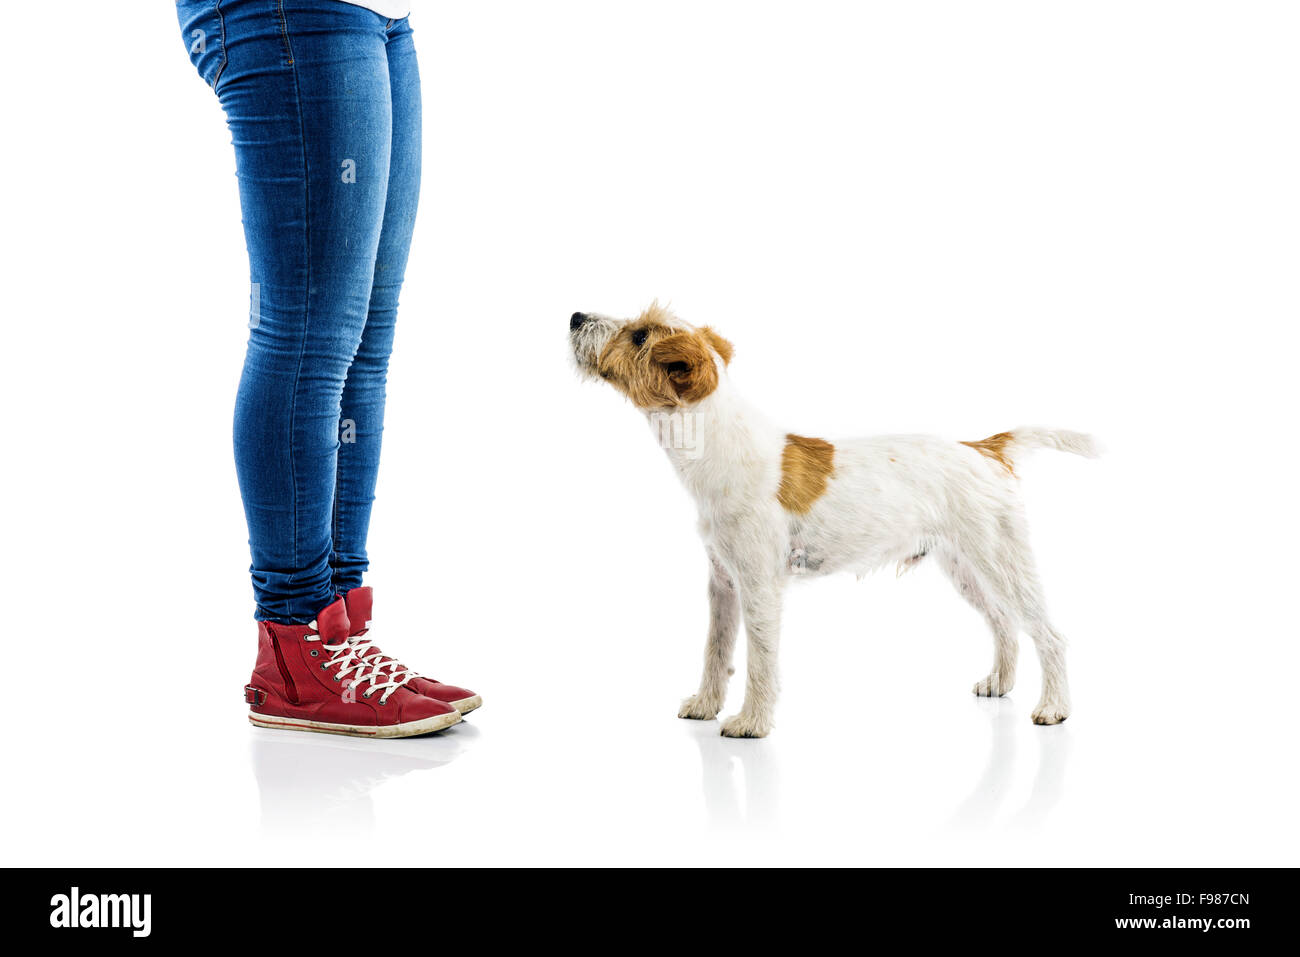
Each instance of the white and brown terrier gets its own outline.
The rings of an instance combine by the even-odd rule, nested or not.
[[[631,321],[575,312],[570,321],[570,342],[581,372],[608,381],[648,415],[680,477],[699,505],[699,529],[711,561],[710,620],[702,681],[696,694],[683,701],[680,717],[713,720],[723,705],[741,613],[748,635],[748,673],[743,707],[720,726],[727,737],[762,737],[770,732],[778,688],[776,662],[784,586],[791,577],[850,570],[860,574],[897,562],[901,571],[932,555],[962,594],[986,619],[995,639],[992,672],[974,685],[975,695],[1000,696],[1012,689],[1018,657],[1018,631],[1023,628],[1034,641],[1043,674],[1041,698],[1031,717],[1036,724],[1058,724],[1070,715],[1064,639],[1048,620],[1016,487],[1015,462],[1032,448],[1047,447],[1092,457],[1098,453],[1091,437],[1067,431],[1025,427],[970,443],[906,434],[834,442],[785,433],[744,401],[729,386],[725,371],[733,346],[708,327],[695,328],[656,305]]]

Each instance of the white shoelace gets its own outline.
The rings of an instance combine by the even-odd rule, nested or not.
[[[357,654],[357,649],[348,638],[339,644],[326,644],[318,632],[303,637],[307,642],[320,641],[323,650],[332,652],[332,656],[320,665],[322,671],[338,665],[339,669],[333,680],[340,682],[352,672],[356,672],[352,687],[365,681],[370,689],[361,696],[369,700],[376,691],[382,691],[378,704],[384,705],[393,692],[417,675],[394,660],[389,664],[373,663],[374,653],[366,659]],[[313,620],[308,626],[315,631],[318,624]],[[391,670],[385,676],[382,667],[387,667]],[[369,641],[364,645],[369,648]]]
[[[377,671],[386,668],[390,669],[393,673],[404,672],[406,676],[402,681],[408,681],[412,678],[423,677],[418,673],[406,666],[397,659],[373,647],[373,643],[369,635],[369,622],[366,630],[362,634],[349,638],[349,643],[357,657]]]

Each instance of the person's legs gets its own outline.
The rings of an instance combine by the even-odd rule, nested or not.
[[[360,586],[368,564],[366,543],[381,448],[388,362],[392,348],[399,299],[417,210],[421,168],[421,100],[417,59],[408,20],[397,20],[387,31],[386,50],[391,97],[392,135],[387,194],[367,314],[360,345],[348,371],[342,397],[341,439],[334,499],[331,561],[334,591],[342,595]]]
[[[445,695],[471,695],[421,678],[356,635],[347,601],[336,594],[332,571],[334,506],[345,384],[359,351],[348,408],[367,441],[354,469],[344,465],[345,502],[362,502],[362,524],[342,527],[359,529],[357,575],[364,566],[365,515],[373,489],[387,355],[418,185],[418,84],[408,30],[363,8],[330,0],[177,0],[178,19],[195,66],[220,97],[233,135],[254,294],[249,343],[235,414],[236,464],[249,527],[258,623],[258,655],[245,694],[252,723],[263,727],[373,737],[419,735],[451,726],[462,717]],[[399,150],[398,202],[387,215],[390,153]],[[394,134],[392,98],[400,96],[399,130]],[[444,698],[427,696],[415,684],[444,691]],[[359,597],[367,588],[350,590],[360,618]],[[365,337],[368,312],[377,319]],[[390,82],[390,44],[396,79]]]
[[[237,396],[234,433],[237,470],[249,528],[257,619],[285,622],[306,622],[333,600],[331,524],[340,436],[340,403],[348,370],[363,336],[387,196],[392,114],[384,18],[360,7],[324,0],[223,0],[219,5],[226,63],[216,86],[233,135],[255,306],[244,369]]]

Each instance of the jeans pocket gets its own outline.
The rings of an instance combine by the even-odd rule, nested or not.
[[[220,8],[220,0],[176,0],[177,15],[183,39],[188,49],[191,61],[204,81],[216,91],[226,64],[224,24]]]

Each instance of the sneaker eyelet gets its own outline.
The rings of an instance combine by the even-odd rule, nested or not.
[[[378,703],[382,706],[387,704],[387,697],[381,697]]]
[[[339,682],[341,680],[341,676],[337,675],[333,678],[334,683],[335,682]]]
[[[319,651],[315,649],[313,649],[310,653],[311,657],[318,657],[319,653]]]
[[[370,699],[372,697],[373,693],[374,692],[366,692],[368,693],[363,693],[362,697],[366,699]]]
[[[327,670],[329,666],[328,663],[323,663],[319,666],[321,670]]]

